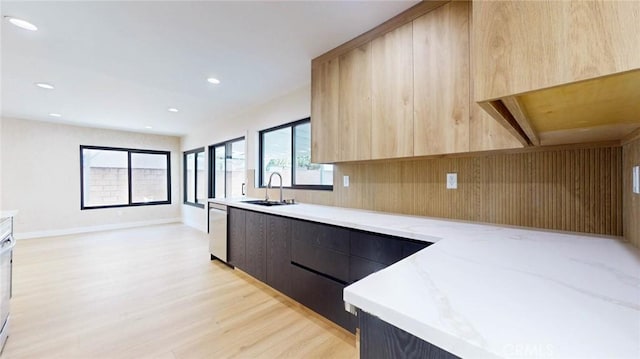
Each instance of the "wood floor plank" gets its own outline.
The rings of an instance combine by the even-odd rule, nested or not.
[[[352,358],[356,356],[354,336],[283,295],[241,272],[209,259],[206,234],[180,224],[171,224],[105,232],[19,241],[14,252],[14,271],[11,334],[3,353],[3,358],[154,358],[171,359],[194,358]]]

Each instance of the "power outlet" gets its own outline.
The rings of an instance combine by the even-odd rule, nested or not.
[[[349,176],[345,175],[344,177],[343,175],[343,187],[349,187]]]
[[[457,189],[457,173],[447,173],[446,180],[446,188],[449,189]]]
[[[638,166],[634,166],[633,169],[633,182],[632,180],[633,186],[633,193],[638,194],[640,194],[640,165]]]

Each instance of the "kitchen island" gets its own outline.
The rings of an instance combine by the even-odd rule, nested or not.
[[[617,238],[509,227],[305,204],[265,207],[229,200],[211,200],[249,210],[435,243],[427,248],[346,287],[343,300],[350,306],[381,320],[418,339],[459,357],[594,357],[623,358],[640,356],[640,252]],[[367,342],[363,341],[362,351],[366,353]]]

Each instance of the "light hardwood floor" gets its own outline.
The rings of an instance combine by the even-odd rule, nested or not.
[[[274,358],[288,357],[303,358],[352,358],[356,356],[355,337],[286,297],[244,274],[209,259],[206,234],[180,224],[172,224],[139,228],[60,237],[18,241],[14,254],[14,272],[11,333],[1,358],[224,358],[228,357],[249,358],[255,357]]]

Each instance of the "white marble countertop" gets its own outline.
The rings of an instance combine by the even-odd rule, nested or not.
[[[531,357],[560,358],[640,358],[640,253],[625,243],[609,238],[597,238],[531,231],[514,230],[512,234],[471,233],[467,236],[447,238],[412,256],[347,287],[344,292],[345,301],[450,352],[462,357],[503,357],[508,358]]]
[[[423,241],[436,242],[454,232],[463,231],[481,231],[500,227],[489,226],[470,222],[447,220],[406,215],[401,215],[379,212],[328,206],[299,203],[293,205],[263,206],[241,202],[248,200],[255,200],[255,198],[240,197],[225,199],[209,199],[210,202],[261,212],[345,227]]]
[[[521,358],[541,357],[550,358],[640,358],[640,251],[614,238],[534,230],[388,214],[334,207],[300,204],[289,206],[267,207],[241,203],[236,199],[213,201],[242,208],[437,243],[401,261],[348,286],[344,292],[345,302],[380,318],[393,325],[461,357],[468,358],[486,357]]]

